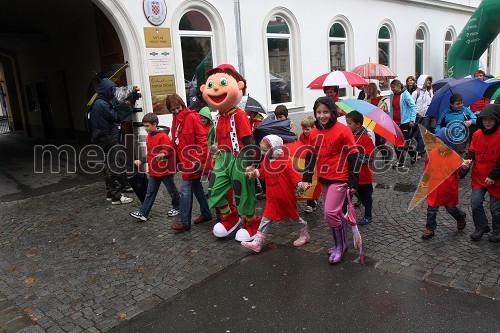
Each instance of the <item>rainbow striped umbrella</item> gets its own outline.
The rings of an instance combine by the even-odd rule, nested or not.
[[[363,125],[392,143],[396,146],[405,146],[405,138],[400,128],[392,119],[389,115],[379,108],[363,100],[351,99],[349,100],[343,100],[335,103],[336,105],[347,113],[354,111],[360,112],[364,117],[364,123]]]
[[[384,65],[376,63],[365,63],[354,68],[352,71],[353,72],[364,78],[368,78],[382,80],[393,78],[397,78],[397,74],[392,71],[391,69]]]

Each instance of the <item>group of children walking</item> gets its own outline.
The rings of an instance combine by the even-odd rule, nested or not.
[[[243,111],[235,106],[247,86],[231,65],[223,65],[208,73],[207,85],[202,86],[203,99],[212,101],[211,109],[218,105],[219,115],[213,120],[209,109],[203,109],[199,114],[187,109],[178,95],[174,96],[168,108],[174,115],[172,139],[158,130],[158,117],[152,113],[145,114],[143,124],[148,134],[146,142],[147,152],[145,157],[133,162],[137,167],[148,163],[149,181],[146,197],[139,210],[129,214],[142,222],[147,220],[161,183],[165,185],[172,200],[172,209],[166,213],[172,217],[180,214],[180,222],[172,225],[175,231],[188,231],[191,227],[191,216],[193,194],[201,206],[201,216],[195,220],[195,224],[212,220],[211,208],[216,208],[218,221],[213,230],[215,237],[225,237],[243,225],[234,238],[247,248],[259,253],[264,244],[272,222],[291,219],[297,227],[299,237],[293,242],[294,246],[304,246],[310,239],[307,222],[301,218],[297,208],[296,192],[309,190],[314,172],[324,200],[324,219],[331,229],[334,246],[329,251],[329,261],[334,264],[341,261],[347,249],[345,209],[347,192],[356,195],[364,208],[364,216],[357,221],[360,226],[372,223],[373,183],[373,163],[376,152],[375,146],[363,125],[363,115],[355,110],[346,115],[346,126],[337,121],[337,109],[332,97],[324,96],[317,99],[313,108],[314,116],[308,116],[301,121],[302,132],[299,137],[301,144],[312,148],[306,157],[306,167],[301,174],[294,167],[290,158],[285,152],[283,138],[272,133],[256,143],[252,138],[252,132],[257,126],[251,122],[262,122],[262,117],[250,115],[250,120]],[[445,127],[436,133],[436,147],[428,152],[422,186],[428,189],[427,202],[427,222],[421,238],[428,239],[435,235],[437,210],[443,205],[457,222],[457,229],[462,230],[466,225],[466,214],[458,208],[458,179],[463,178],[472,164],[472,212],[475,230],[470,237],[476,241],[491,230],[482,204],[487,191],[490,196],[490,208],[493,219],[493,232],[489,239],[493,242],[500,242],[500,110],[500,104],[486,106],[478,116],[478,131],[474,134],[468,153],[463,161],[454,151]],[[258,177],[264,182],[267,199],[262,217],[255,215],[255,181]],[[180,194],[172,180],[176,170],[181,170],[183,181]],[[208,201],[200,181],[202,175],[210,178]],[[225,105],[215,96],[217,83],[225,90]],[[313,198],[307,201],[305,213],[312,213],[318,204]],[[276,122],[287,118],[282,108],[277,108]],[[193,150],[188,154],[180,147]],[[184,120],[189,116],[189,124]]]

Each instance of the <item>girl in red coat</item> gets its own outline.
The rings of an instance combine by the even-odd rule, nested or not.
[[[245,242],[247,241],[240,242],[243,246],[256,252],[260,252],[268,233],[270,225],[272,221],[279,221],[289,218],[297,225],[300,230],[300,235],[298,239],[293,242],[294,246],[304,246],[310,239],[307,224],[299,215],[297,210],[295,189],[299,187],[303,190],[307,190],[306,184],[301,182],[301,175],[293,168],[292,161],[284,155],[282,150],[283,140],[279,137],[275,135],[267,135],[261,141],[260,146],[264,159],[260,168],[256,170],[253,166],[247,167],[245,175],[250,178],[260,177],[266,181],[267,195],[267,201],[257,234],[253,241]]]
[[[428,204],[427,213],[427,222],[422,235],[422,239],[431,239],[434,235],[434,230],[437,228],[436,217],[440,206],[444,206],[446,210],[456,221],[458,230],[463,230],[466,225],[466,213],[457,207],[459,202],[458,180],[466,176],[467,172],[461,158],[453,149],[453,145],[447,136],[447,128],[442,128],[436,134],[436,148],[430,151],[427,159],[421,186],[427,188],[428,194],[426,199]],[[457,169],[462,163],[462,167]]]

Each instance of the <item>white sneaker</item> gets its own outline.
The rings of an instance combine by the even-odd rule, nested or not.
[[[128,214],[133,217],[142,221],[147,221],[147,217],[146,217],[141,213],[138,211],[134,211],[136,212],[132,212]]]
[[[122,195],[120,199],[116,201],[112,201],[111,204],[114,205],[127,204],[133,202],[133,199],[128,197],[126,197]]]
[[[177,216],[179,214],[179,210],[174,209],[170,209],[167,213],[168,216],[170,217]]]
[[[316,207],[308,206],[307,205],[304,211],[306,213],[311,213],[315,211],[316,209]]]

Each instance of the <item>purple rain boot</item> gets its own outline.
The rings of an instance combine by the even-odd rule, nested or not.
[[[343,251],[342,226],[337,226],[339,227],[332,228],[332,233],[334,241],[334,245],[332,253],[330,254],[329,261],[330,263],[335,264],[339,263],[342,260],[343,256]]]
[[[342,228],[342,255],[346,253],[348,248],[347,235],[347,222],[344,220],[341,226]],[[335,250],[336,246],[335,246],[333,247],[332,247],[327,250],[327,254],[331,255]]]

